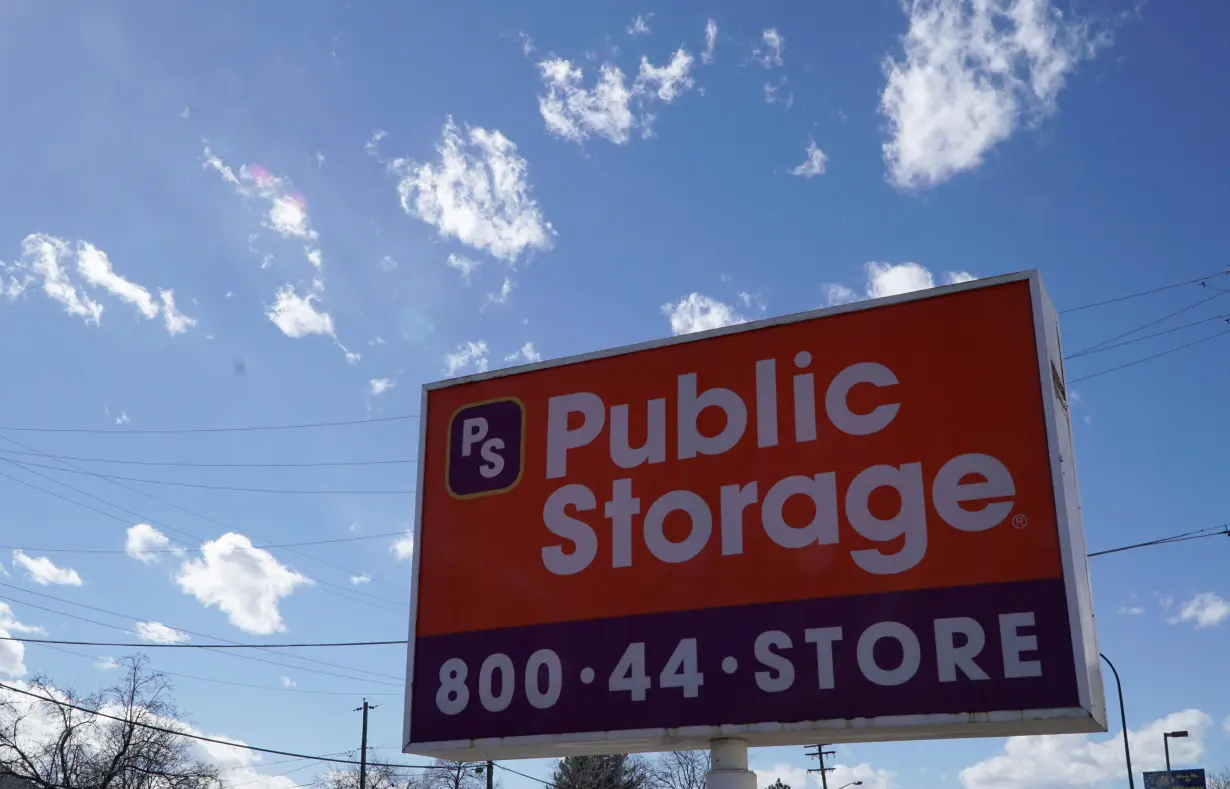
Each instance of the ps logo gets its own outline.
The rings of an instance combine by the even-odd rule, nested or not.
[[[523,404],[515,398],[504,398],[463,406],[454,413],[449,423],[446,482],[449,494],[456,499],[465,499],[505,492],[516,486],[520,479],[523,465],[525,420]]]

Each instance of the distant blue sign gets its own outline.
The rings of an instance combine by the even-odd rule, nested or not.
[[[1180,770],[1149,772],[1143,773],[1145,789],[1206,789],[1205,769],[1187,769]]]

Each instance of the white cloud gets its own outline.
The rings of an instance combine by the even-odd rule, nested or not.
[[[119,415],[115,419],[115,425],[122,425],[131,423],[131,419],[125,411],[121,411]]]
[[[390,549],[397,560],[408,560],[412,557],[414,548],[414,542],[413,533],[408,530],[405,534],[395,539],[390,545]]]
[[[1122,731],[1110,739],[1094,740],[1088,735],[1054,735],[1008,738],[1003,753],[977,763],[961,771],[959,780],[966,789],[1032,789],[1036,787],[1072,788],[1093,787],[1121,779],[1124,769]],[[1165,767],[1162,732],[1185,729],[1191,733],[1190,738],[1173,740],[1170,747],[1172,764],[1196,764],[1204,752],[1203,738],[1213,722],[1209,715],[1195,708],[1171,714],[1129,734],[1133,765],[1138,770],[1156,770]]]
[[[788,82],[787,78],[781,77],[777,85],[770,83],[764,83],[764,96],[766,104],[783,104],[787,110],[792,108],[794,100],[794,96],[793,92],[787,88]]]
[[[173,545],[169,538],[151,525],[143,523],[137,523],[127,529],[125,548],[127,555],[144,563],[151,564],[158,562],[161,558],[160,553],[169,550],[182,555],[183,549]]]
[[[203,167],[214,170],[228,183],[235,187],[236,192],[246,198],[255,198],[263,203],[262,226],[275,232],[282,237],[303,242],[304,255],[318,271],[323,265],[323,255],[317,244],[320,235],[312,226],[305,197],[296,191],[288,178],[276,176],[260,164],[241,165],[237,176],[232,168],[226,164],[206,145]],[[262,269],[267,266],[273,256],[265,255]],[[253,237],[249,236],[250,248]]]
[[[0,641],[0,672],[10,677],[17,677],[25,674],[27,670],[24,660],[25,654],[25,646],[22,642],[12,641]],[[0,602],[0,635],[10,637],[16,634],[44,634],[42,627],[26,625],[17,620],[8,603]]]
[[[731,306],[694,291],[676,303],[662,304],[661,311],[669,320],[673,336],[713,329],[746,322],[746,318],[741,315]]]
[[[1038,119],[1053,113],[1066,76],[1082,59],[1091,58],[1105,41],[1092,38],[1087,25],[1068,21],[1046,0],[913,0],[904,6],[909,18],[902,59],[887,59],[884,66],[886,81],[878,109],[888,120],[891,139],[882,146],[890,180],[899,187],[912,189],[932,187],[961,172],[976,169],[991,149],[1012,135],[1024,114]]]
[[[704,64],[709,64],[713,62],[718,32],[718,28],[716,22],[711,18],[707,20],[705,27],[705,47],[701,54],[701,59]]]
[[[935,278],[929,270],[916,262],[907,262],[899,264],[890,264],[885,262],[871,261],[863,265],[866,275],[865,295],[861,297],[851,288],[837,284],[824,284],[828,306],[856,301],[862,298],[879,298],[903,294],[936,287]],[[949,272],[944,273],[943,284],[948,285],[970,281],[977,279],[967,272]]]
[[[82,586],[82,580],[77,572],[71,568],[62,568],[54,564],[49,557],[31,557],[19,549],[13,551],[13,564],[26,570],[31,580],[40,585],[55,585]]]
[[[510,277],[506,275],[503,280],[500,290],[496,293],[488,293],[486,297],[487,303],[496,304],[503,304],[507,302],[513,288],[513,283]]]
[[[827,777],[828,787],[839,787],[859,782],[864,789],[895,789],[894,773],[881,769],[873,768],[868,762],[854,765],[833,764],[831,773]],[[821,789],[822,784],[818,775],[809,773],[806,769],[785,763],[778,763],[771,768],[755,770],[758,789],[766,789],[779,779],[793,789]]]
[[[655,66],[643,55],[637,75],[630,88],[621,69],[610,63],[603,63],[599,68],[597,81],[592,88],[584,88],[584,71],[568,60],[559,57],[539,62],[540,76],[548,92],[539,97],[539,109],[549,132],[578,144],[594,134],[621,146],[629,141],[633,130],[639,129],[643,136],[651,136],[651,114],[634,115],[632,104],[672,103],[681,95],[695,86],[691,75],[695,60],[687,50],[680,47],[665,66]]]
[[[139,313],[147,319],[157,316],[159,309],[148,290],[126,279],[115,272],[107,255],[92,244],[83,241],[77,244],[77,269],[86,282],[93,287],[100,288],[135,307]]]
[[[385,254],[378,262],[378,266],[384,271],[389,272],[396,270],[399,264],[395,259]]]
[[[394,380],[387,378],[380,378],[369,380],[369,391],[371,395],[378,396],[392,388],[397,384]]]
[[[369,140],[365,145],[365,151],[369,154],[379,159],[379,143],[388,135],[387,131],[380,129],[376,129],[373,133]]]
[[[372,581],[371,576],[367,574],[354,574],[349,577],[350,584],[356,586],[368,584]]]
[[[809,139],[809,143],[806,149],[806,157],[804,161],[790,170],[791,175],[808,179],[825,173],[828,156],[819,148],[814,139]]]
[[[526,363],[531,363],[541,361],[542,357],[540,353],[536,350],[532,342],[526,342],[520,349],[504,357],[504,361],[511,362],[522,361]]]
[[[120,662],[113,657],[107,656],[102,658],[94,665],[101,670],[114,670],[120,668],[121,666]]]
[[[694,59],[688,51],[682,47],[674,52],[669,63],[661,67],[653,66],[645,56],[642,57],[635,86],[649,92],[659,100],[668,104],[673,102],[678,96],[694,87],[694,80],[690,75],[695,63]]]
[[[765,68],[770,68],[783,65],[782,52],[784,48],[784,39],[775,28],[770,28],[763,31],[761,41],[765,49],[757,48],[753,50],[753,58]]]
[[[8,274],[7,282],[0,276],[0,293],[12,300],[22,295],[31,284],[40,283],[44,295],[62,306],[66,314],[82,318],[88,324],[99,325],[105,306],[88,295],[87,288],[100,290],[134,307],[143,318],[152,319],[159,314],[160,308],[148,289],[116,273],[108,255],[90,242],[79,241],[74,245],[63,239],[37,232],[23,239],[21,260],[11,264],[0,262],[0,274]],[[168,333],[175,335],[196,324],[194,320],[179,315],[173,320],[173,301],[168,308],[167,296],[161,295]],[[74,274],[81,280],[75,281]]]
[[[447,265],[459,272],[463,280],[466,284],[470,283],[474,272],[481,266],[481,262],[470,259],[465,257],[450,253],[447,260]]]
[[[632,36],[645,35],[650,33],[649,21],[654,15],[652,12],[644,15],[637,15],[632,21],[627,29],[628,35]]]
[[[318,310],[313,302],[319,299],[317,294],[309,294],[305,297],[298,295],[293,285],[287,284],[277,290],[275,303],[267,307],[266,316],[289,338],[296,339],[315,334],[331,336],[335,336],[334,324],[331,317],[328,313]]]
[[[217,539],[202,544],[202,558],[184,562],[175,577],[180,588],[206,606],[217,606],[235,627],[253,634],[268,634],[286,631],[278,606],[281,599],[290,595],[298,587],[313,583],[310,579],[281,564],[268,551],[254,547],[246,536],[229,531]]]
[[[292,688],[296,687],[297,683],[288,677],[282,676],[279,678],[284,688]]]
[[[321,152],[318,151],[314,153],[314,158],[318,166],[322,168],[326,161],[326,156]]]
[[[476,372],[487,372],[489,365],[488,358],[488,348],[484,339],[476,342],[470,341],[461,343],[454,352],[446,355],[445,362],[445,374],[451,377],[467,367],[473,366]]]
[[[1134,605],[1129,606],[1125,605],[1118,608],[1118,614],[1126,616],[1137,616],[1142,614],[1146,611],[1142,606]]]
[[[169,334],[174,335],[181,334],[197,324],[197,320],[177,311],[174,301],[174,290],[165,289],[159,291],[162,305],[165,327]]]
[[[1198,629],[1212,627],[1230,619],[1230,601],[1214,593],[1206,592],[1196,595],[1182,605],[1177,616],[1171,619],[1171,623],[1190,622]]]
[[[595,134],[617,144],[624,144],[629,141],[631,131],[638,123],[629,106],[634,95],[626,85],[624,73],[613,64],[605,63],[600,66],[598,80],[592,89],[583,88],[583,70],[566,59],[555,58],[542,61],[538,65],[547,93],[539,98],[539,109],[549,132],[568,140],[579,143]]]
[[[527,57],[535,51],[535,47],[532,38],[525,32],[522,31],[518,33],[518,38],[521,43],[523,54]]]
[[[140,639],[153,643],[168,644],[180,644],[188,642],[190,638],[188,634],[154,621],[143,621],[135,623],[135,631]]]
[[[554,230],[543,218],[539,205],[530,195],[527,163],[517,152],[516,146],[498,131],[489,131],[480,127],[468,127],[464,136],[451,117],[445,123],[437,149],[440,159],[437,164],[419,163],[397,158],[389,168],[399,176],[398,190],[404,212],[435,227],[442,237],[451,237],[472,248],[510,262],[532,249],[551,249]]]

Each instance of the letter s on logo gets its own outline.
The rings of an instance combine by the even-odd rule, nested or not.
[[[500,474],[504,468],[505,464],[504,458],[497,451],[505,448],[505,442],[500,438],[492,438],[482,444],[480,451],[480,455],[485,462],[479,466],[479,473],[485,478],[490,479]]]

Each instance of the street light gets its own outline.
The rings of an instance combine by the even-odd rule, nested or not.
[[[846,784],[838,789],[846,789],[851,786],[860,786],[864,783],[860,780],[857,780]]]
[[[1169,732],[1163,733],[1167,773],[1171,773],[1171,768],[1168,742],[1170,738],[1187,738],[1189,735],[1188,731],[1184,730]]]
[[[1111,669],[1115,679],[1118,693],[1125,753],[1126,765],[1128,776],[1129,789],[1134,789],[1134,779],[1131,762],[1129,738],[1126,718],[1126,714],[1123,702],[1123,692],[1121,682],[1117,670],[1114,665],[1105,655],[1100,653],[1101,659],[1106,662]]]

